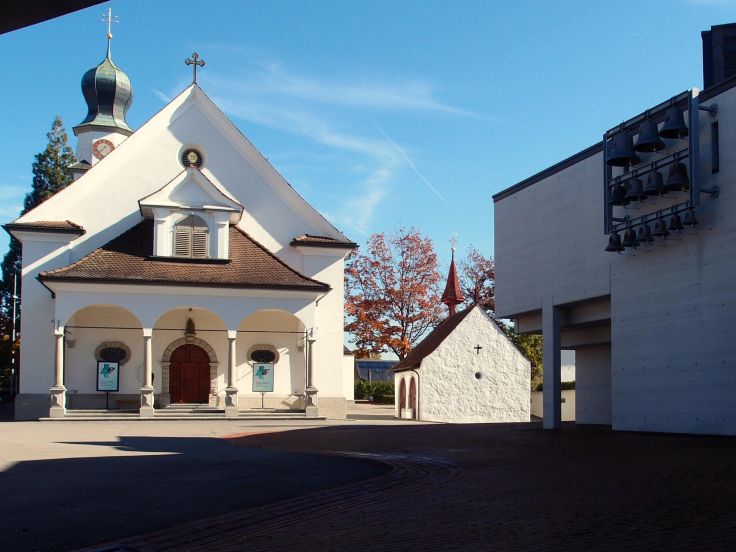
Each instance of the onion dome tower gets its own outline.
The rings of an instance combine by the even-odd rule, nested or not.
[[[453,316],[456,312],[456,305],[461,304],[465,299],[460,287],[454,260],[454,256],[455,248],[453,243],[452,250],[452,257],[445,289],[441,298],[441,302],[447,305],[449,310],[449,317]]]
[[[81,161],[71,168],[76,172],[84,172],[111,152],[133,132],[126,120],[127,111],[132,103],[133,93],[129,77],[111,60],[111,23],[114,22],[110,8],[102,20],[108,22],[107,45],[107,53],[105,59],[98,65],[88,70],[82,78],[81,87],[89,111],[84,120],[72,129],[78,138],[77,157]]]

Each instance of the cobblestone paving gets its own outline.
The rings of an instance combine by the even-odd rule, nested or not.
[[[537,423],[501,425],[458,425],[335,427],[229,438],[237,446],[267,447],[290,451],[359,455],[391,465],[391,473],[338,488],[180,526],[126,540],[118,550],[148,551],[191,551],[402,550],[587,551],[591,550],[736,551],[736,439],[729,438],[613,433],[609,429],[567,426],[563,431],[544,432]]]

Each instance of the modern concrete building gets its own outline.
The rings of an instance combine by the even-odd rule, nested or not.
[[[135,132],[125,118],[133,97],[129,79],[111,60],[108,35],[107,57],[83,76],[82,87],[89,114],[74,130],[78,140],[75,182],[4,228],[22,242],[22,309],[21,386],[16,402],[16,418],[64,417],[69,409],[134,408],[143,416],[154,416],[157,409],[179,404],[208,406],[237,417],[240,410],[263,406],[329,417],[345,417],[347,400],[352,400],[353,368],[343,353],[343,259],[356,246],[303,199],[194,82]]]
[[[609,424],[616,430],[676,432],[736,435],[736,244],[736,68],[736,25],[726,25],[703,32],[705,89],[682,92],[656,106],[641,105],[641,113],[604,133],[602,141],[495,195],[496,314],[514,319],[519,331],[544,333],[544,427],[554,428],[560,425],[560,349],[575,349],[577,424]]]

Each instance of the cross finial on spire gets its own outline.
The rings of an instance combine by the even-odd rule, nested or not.
[[[196,84],[197,80],[197,67],[205,67],[205,61],[199,59],[198,53],[194,52],[191,58],[185,59],[185,65],[193,65],[193,84]]]
[[[119,19],[118,16],[112,16],[112,7],[109,7],[107,14],[103,13],[101,20],[102,22],[106,22],[108,27],[107,37],[108,43],[107,55],[110,57],[110,52],[111,40],[113,36],[111,31],[112,23],[119,23]]]

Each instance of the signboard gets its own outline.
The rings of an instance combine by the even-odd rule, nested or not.
[[[97,391],[116,392],[119,390],[119,363],[117,362],[98,361],[97,366]]]
[[[257,363],[253,365],[253,383],[252,388],[253,392],[273,392],[274,378],[274,363]]]

